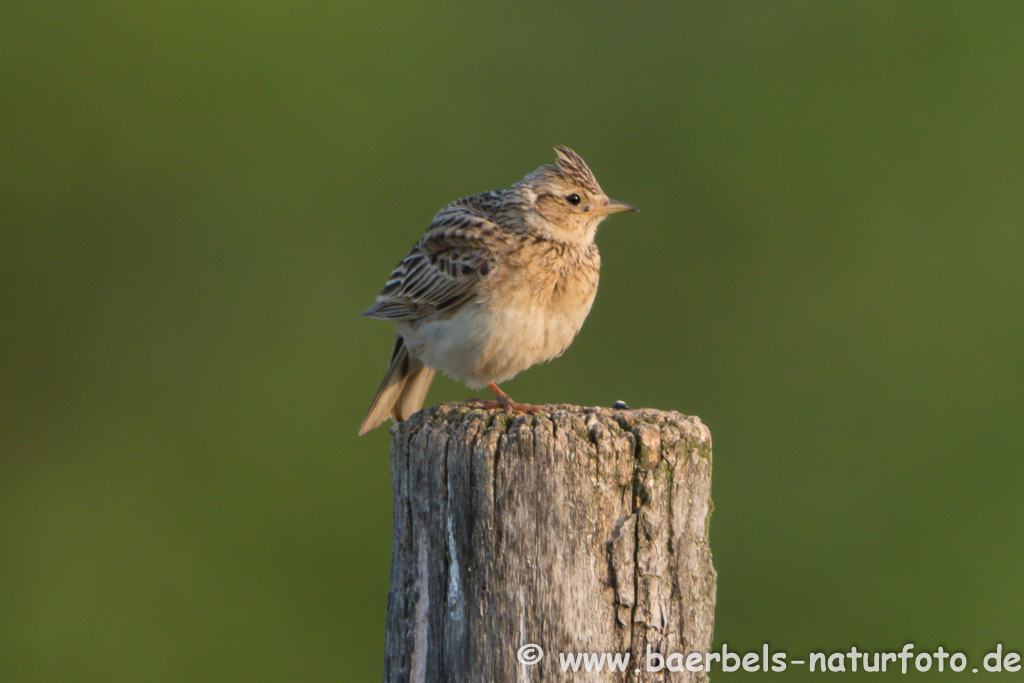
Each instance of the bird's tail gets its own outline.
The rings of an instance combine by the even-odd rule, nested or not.
[[[387,372],[361,425],[359,432],[360,436],[377,427],[390,415],[396,423],[403,421],[421,408],[435,373],[435,371],[408,354],[402,335],[397,335],[391,361]]]

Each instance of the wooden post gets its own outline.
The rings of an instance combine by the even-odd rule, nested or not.
[[[707,539],[710,513],[711,435],[699,419],[672,412],[556,406],[550,414],[513,416],[450,404],[422,411],[392,429],[394,521],[384,674],[386,683],[504,682],[576,680],[562,668],[565,654],[630,654],[624,671],[611,671],[607,656],[600,673],[579,662],[579,673],[589,681],[705,681],[706,673],[672,672],[688,653],[710,651],[717,580]],[[648,658],[649,651],[666,658],[659,672],[657,657]]]

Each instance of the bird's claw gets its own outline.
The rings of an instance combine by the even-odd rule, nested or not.
[[[487,400],[475,398],[465,401],[466,404],[485,410],[501,410],[507,414],[539,414],[545,412],[544,407],[530,404],[525,404],[516,402],[506,395],[502,395],[496,400]]]

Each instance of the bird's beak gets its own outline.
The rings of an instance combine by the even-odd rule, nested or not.
[[[594,207],[591,211],[592,214],[605,215],[624,212],[633,212],[640,211],[635,207],[625,203],[612,200],[608,200],[607,203],[602,206]]]

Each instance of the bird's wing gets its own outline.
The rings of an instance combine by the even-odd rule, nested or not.
[[[396,267],[374,305],[361,314],[366,317],[395,321],[414,320],[435,313],[454,309],[472,299],[477,293],[479,283],[495,271],[497,239],[501,230],[496,223],[457,203],[439,213],[422,239]]]

